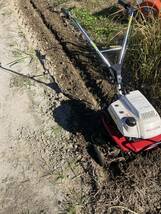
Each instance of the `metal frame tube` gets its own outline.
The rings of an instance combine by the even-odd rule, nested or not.
[[[111,52],[118,51],[119,51],[123,48],[121,47],[116,47],[118,48],[114,48],[103,50],[101,50],[101,53]]]
[[[111,63],[109,61],[101,52],[98,48],[97,46],[92,40],[87,33],[82,27],[76,19],[72,16],[71,15],[70,13],[69,15],[71,19],[76,25],[78,28],[82,33],[86,39],[95,50],[98,55],[100,56],[103,61],[109,68],[111,67]]]
[[[97,46],[92,40],[87,33],[76,19],[76,18],[72,16],[70,12],[65,10],[65,14],[69,17],[74,24],[80,31],[83,35],[87,41],[93,48],[100,57],[104,63],[108,66],[110,72],[113,77],[115,76],[117,84],[117,91],[120,96],[122,94],[121,85],[122,85],[121,83],[122,79],[121,74],[121,70],[127,47],[128,38],[130,31],[131,26],[134,13],[134,10],[132,9],[130,10],[129,11],[130,17],[126,34],[124,38],[122,48],[118,47],[112,49],[106,50],[99,50]],[[111,65],[111,64],[107,58],[103,55],[103,53],[111,51],[118,51],[116,50],[121,50],[120,52],[118,64],[114,65]],[[119,67],[117,69],[117,66],[121,66]]]
[[[134,13],[134,11],[132,11],[130,17],[127,30],[126,35],[125,35],[123,43],[121,52],[120,53],[119,60],[119,64],[121,64],[122,65],[124,60],[127,47],[127,43],[131,27],[133,17]]]

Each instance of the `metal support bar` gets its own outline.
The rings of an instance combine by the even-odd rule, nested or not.
[[[130,17],[128,25],[128,28],[124,39],[122,49],[120,53],[119,60],[119,64],[121,64],[122,65],[124,60],[126,51],[128,38],[131,27],[133,17],[134,13],[134,11],[131,11]]]
[[[81,31],[88,43],[90,43],[90,45],[94,48],[96,52],[107,66],[110,68],[111,67],[111,63],[109,61],[101,52],[98,48],[97,46],[92,40],[87,33],[82,27],[78,21],[73,17],[69,11],[68,12],[68,17],[73,21],[77,28]]]
[[[87,32],[83,29],[79,22],[77,21],[75,17],[73,17],[71,13],[67,10],[63,9],[63,11],[65,14],[73,23],[80,31],[83,35],[87,41],[93,48],[107,66],[113,78],[116,80],[117,84],[117,86],[116,84],[118,94],[121,95],[122,93],[122,80],[121,71],[124,58],[127,47],[127,43],[130,30],[134,13],[134,12],[133,8],[128,6],[128,12],[130,16],[130,17],[127,30],[125,37],[123,41],[123,45],[121,47],[117,47],[105,50],[99,50],[97,46],[92,40],[89,36]],[[113,65],[110,62],[103,54],[104,53],[113,51],[117,51],[120,50],[119,61],[117,64]]]
[[[120,47],[108,49],[105,50],[101,50],[101,53],[111,52],[116,51],[118,51],[122,49],[121,45]]]

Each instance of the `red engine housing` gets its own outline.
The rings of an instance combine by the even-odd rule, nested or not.
[[[159,135],[150,139],[139,139],[134,141],[130,141],[117,130],[116,126],[112,126],[111,123],[111,122],[110,118],[108,122],[106,119],[106,117],[102,116],[102,121],[105,128],[107,132],[110,136],[112,139],[123,152],[127,152],[131,151],[135,153],[139,153],[139,152],[148,150],[152,149],[156,147],[160,144],[161,144],[161,135]]]

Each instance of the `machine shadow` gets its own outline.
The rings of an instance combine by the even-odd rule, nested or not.
[[[92,133],[99,130],[101,124],[100,119],[100,112],[98,112],[89,108],[85,103],[79,100],[73,99],[65,101],[64,102],[63,100],[60,106],[53,111],[53,115],[55,119],[56,122],[62,127],[69,132],[73,134],[77,134],[79,131],[84,136],[87,141],[90,141],[90,136],[91,138]],[[68,108],[68,114],[66,114]]]
[[[84,136],[85,141],[89,143],[88,144],[83,146],[87,147],[86,148],[88,153],[95,162],[102,166],[103,166],[103,164],[98,155],[99,155],[95,144],[93,144],[91,138],[93,134],[97,132],[97,133],[102,131],[102,126],[100,118],[101,112],[90,109],[85,103],[79,100],[73,99],[72,96],[68,95],[69,94],[64,94],[69,100],[65,101],[62,101],[61,105],[54,110],[53,113],[54,120],[65,130],[75,135],[79,133]],[[54,78],[52,82],[48,83],[45,82],[37,79],[37,78],[42,76],[45,74],[35,75],[31,76],[22,74],[12,69],[0,65],[0,69],[5,70],[3,71],[7,72],[20,76],[25,79],[30,79],[30,80],[48,87],[53,90],[57,93],[62,93],[62,91],[54,80]]]
[[[80,133],[84,138],[86,143],[82,146],[85,146],[88,153],[93,160],[101,166],[103,167],[104,163],[103,157],[97,147],[98,145],[100,146],[104,145],[105,141],[104,140],[105,135],[101,120],[101,111],[96,111],[88,107],[86,104],[79,100],[73,99],[70,100],[62,101],[61,105],[54,110],[53,113],[54,120],[65,130],[75,135],[79,134]],[[96,134],[98,134],[99,132],[100,141],[98,142],[93,141],[92,137]]]
[[[51,75],[49,71],[45,69],[44,61],[41,57],[41,62],[44,69],[44,74],[32,75],[26,75],[4,66],[0,63],[0,68],[6,72],[14,74],[21,77],[25,79],[30,79],[30,80],[49,88],[53,90],[57,93],[62,93],[69,99],[61,102],[61,105],[56,108],[53,112],[53,117],[56,122],[65,130],[75,135],[80,133],[82,137],[83,136],[85,141],[83,146],[85,147],[87,152],[92,159],[98,164],[103,167],[105,166],[105,161],[103,155],[104,153],[100,152],[97,146],[101,147],[107,147],[106,143],[111,141],[108,136],[103,127],[101,119],[102,115],[102,111],[96,111],[92,109],[84,102],[78,99],[74,99],[71,95],[63,93],[59,86],[55,81],[53,76]],[[50,75],[50,82],[45,82],[39,79],[37,79],[44,75]],[[98,135],[99,141],[94,141],[93,138],[94,134]]]
[[[43,85],[50,88],[56,92],[56,93],[60,93],[61,91],[61,90],[58,85],[55,81],[53,77],[52,80],[53,81],[48,83],[43,81],[42,81],[36,78],[38,78],[43,76],[46,74],[34,75],[26,75],[18,72],[14,70],[7,67],[2,66],[2,64],[0,64],[0,69],[1,69],[9,73],[16,74],[14,75],[20,76],[25,79],[30,79],[30,80]]]
[[[53,117],[56,122],[65,130],[73,134],[78,136],[78,141],[80,140],[80,142],[77,142],[80,146],[86,150],[90,158],[94,160],[97,164],[104,168],[104,169],[108,174],[108,179],[114,179],[117,177],[122,175],[122,172],[120,168],[120,163],[117,159],[113,158],[109,159],[110,157],[107,153],[116,146],[114,144],[111,140],[110,135],[109,137],[104,128],[101,120],[102,116],[102,111],[96,111],[92,109],[80,100],[73,99],[71,100],[62,101],[61,105],[53,111]],[[79,138],[79,132],[85,139]],[[78,151],[82,154],[82,150]]]
[[[113,20],[111,21],[116,22],[122,24],[126,23],[128,20],[127,16],[124,14],[126,14],[122,8],[121,8],[117,5],[111,5],[113,6],[108,7],[94,13],[93,14],[94,16],[99,17],[108,17],[108,19]]]

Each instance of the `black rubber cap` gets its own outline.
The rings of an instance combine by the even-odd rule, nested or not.
[[[136,124],[136,119],[133,117],[127,117],[125,120],[126,124],[131,127],[135,126]]]

